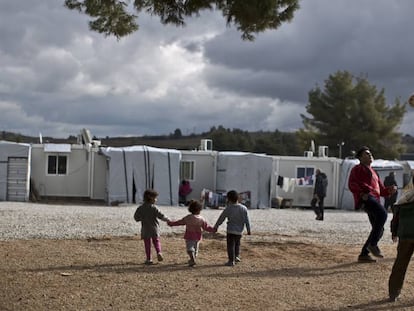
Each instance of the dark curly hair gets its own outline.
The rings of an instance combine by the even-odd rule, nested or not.
[[[202,209],[202,205],[199,201],[193,200],[191,200],[189,204],[189,205],[188,209],[191,214],[196,215],[200,214],[200,213]]]
[[[144,191],[143,198],[144,202],[151,202],[155,200],[158,196],[158,192],[152,189],[148,189]]]

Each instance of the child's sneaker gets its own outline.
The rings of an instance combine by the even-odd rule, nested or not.
[[[236,264],[232,261],[227,261],[229,262],[225,263],[225,266],[233,266]]]
[[[163,261],[163,258],[162,253],[158,253],[157,256],[157,258],[159,262]]]
[[[146,260],[145,263],[145,265],[152,265],[153,263],[153,261],[151,260]]]
[[[237,263],[241,262],[241,258],[239,257],[235,257],[235,262]]]
[[[196,265],[196,262],[192,259],[191,258],[188,262],[188,264],[191,268],[192,267]]]

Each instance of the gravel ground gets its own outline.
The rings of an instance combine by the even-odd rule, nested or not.
[[[40,204],[36,203],[0,202],[0,240],[25,239],[73,239],[96,238],[104,236],[132,236],[139,233],[140,225],[133,220],[133,214],[137,205],[107,206]],[[325,210],[325,221],[316,221],[312,210],[294,209],[271,209],[249,210],[253,238],[255,232],[261,235],[272,234],[280,235],[281,238],[299,238],[314,242],[332,244],[347,244],[354,245],[363,243],[369,234],[370,226],[366,214],[362,212],[335,210]],[[178,219],[188,214],[187,207],[167,206],[158,206],[172,221]],[[213,226],[222,210],[206,209],[201,213]],[[180,233],[184,231],[184,227],[168,227],[165,222],[161,222],[161,228],[162,234]],[[389,223],[393,215],[389,214],[382,243],[391,244]],[[219,228],[219,232],[225,232],[225,223]]]

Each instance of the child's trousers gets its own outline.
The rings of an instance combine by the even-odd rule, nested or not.
[[[158,237],[151,237],[153,238],[148,238],[144,239],[144,244],[145,248],[146,258],[147,260],[151,260],[151,242],[152,242],[157,253],[157,254],[161,253],[161,247],[160,238]]]

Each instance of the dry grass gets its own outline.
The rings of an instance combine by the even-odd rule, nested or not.
[[[143,265],[144,257],[143,242],[137,237],[115,238],[107,237],[85,240],[38,240],[0,241],[0,310],[405,310],[414,310],[412,294],[414,287],[414,274],[408,271],[405,285],[401,299],[395,303],[386,303],[388,278],[396,251],[394,246],[383,246],[386,258],[375,264],[359,264],[355,262],[360,247],[334,245],[318,245],[275,235],[262,235],[244,236],[242,240],[242,262],[234,267],[223,266],[226,260],[225,240],[223,235],[207,235],[202,242],[197,266],[193,268],[188,267],[183,238],[179,235],[161,236],[165,261],[149,266]]]

